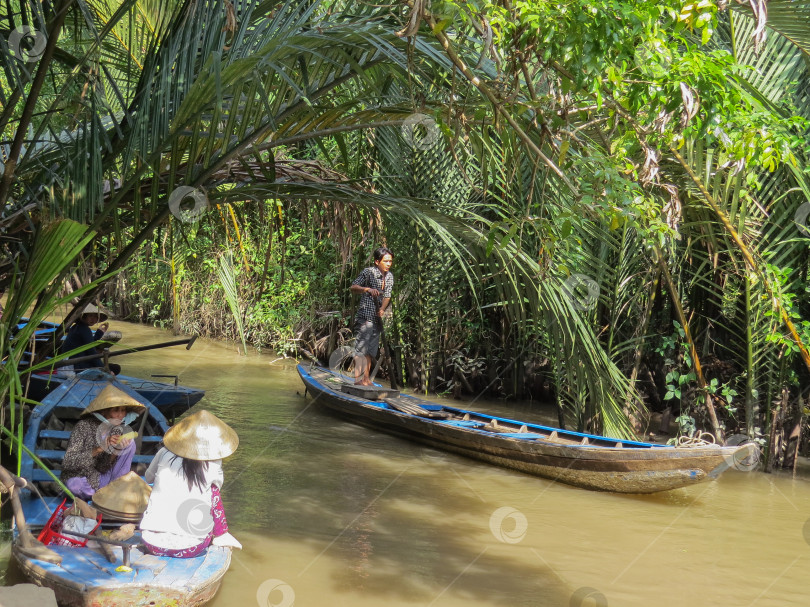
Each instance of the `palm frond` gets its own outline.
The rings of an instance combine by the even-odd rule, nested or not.
[[[242,343],[244,354],[247,354],[247,349],[243,319],[243,311],[240,305],[236,280],[236,273],[230,252],[220,256],[217,272],[226,300],[231,311]]]

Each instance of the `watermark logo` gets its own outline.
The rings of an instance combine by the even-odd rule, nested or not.
[[[8,44],[9,48],[17,59],[26,63],[35,63],[43,56],[47,43],[47,38],[46,34],[30,27],[26,25],[21,25],[14,29],[10,34],[8,38]]]
[[[404,121],[401,127],[401,132],[404,139],[412,149],[422,151],[429,149],[437,142],[440,136],[440,131],[435,121],[429,116],[420,113],[416,113],[407,117]]]
[[[608,607],[608,602],[604,594],[593,588],[589,587],[581,587],[573,593],[569,602],[569,607]]]
[[[753,470],[758,466],[760,459],[760,451],[756,443],[747,436],[740,434],[735,434],[728,438],[725,444],[728,447],[740,447],[724,458],[727,467],[746,472]]]
[[[341,374],[344,370],[346,363],[352,360],[354,356],[354,349],[350,346],[341,346],[333,351],[329,359],[329,368],[333,373]]]
[[[176,519],[179,525],[184,531],[190,535],[199,537],[207,535],[213,527],[213,518],[211,514],[211,503],[200,499],[189,499],[181,503],[177,511]]]
[[[525,538],[528,526],[528,522],[524,514],[512,507],[505,506],[494,511],[490,517],[489,523],[490,529],[495,538],[502,542],[510,544],[517,544]],[[505,523],[508,520],[512,522],[509,524]]]
[[[597,304],[600,291],[598,283],[588,276],[583,274],[572,274],[563,284],[563,290],[574,309],[582,311],[588,311],[594,308]]]
[[[176,187],[170,194],[168,203],[171,213],[183,223],[191,223],[197,221],[208,208],[208,200],[206,194],[200,189],[184,185]]]
[[[105,452],[117,456],[127,449],[136,434],[131,427],[117,423],[106,421],[99,425],[96,431],[96,439],[97,445]]]
[[[294,604],[295,594],[291,586],[281,580],[275,579],[266,579],[258,588],[256,595],[257,605],[260,607],[292,607]]]
[[[809,545],[810,545],[810,519],[808,519],[803,526],[803,534],[805,542]]]
[[[805,236],[810,237],[810,214],[810,202],[806,202],[799,206],[794,216],[794,221],[797,225],[800,232]]]

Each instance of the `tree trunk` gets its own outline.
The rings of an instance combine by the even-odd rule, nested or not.
[[[779,465],[779,461],[784,452],[784,421],[787,411],[789,399],[789,392],[787,388],[783,388],[781,398],[772,416],[770,437],[768,451],[768,455],[765,466],[765,472],[770,473],[774,467]]]
[[[802,415],[802,408],[801,399],[798,397],[796,403],[789,407],[790,418],[785,425],[786,432],[784,442],[785,446],[784,459],[782,463],[782,467],[794,469],[798,459],[799,445],[801,437]]]

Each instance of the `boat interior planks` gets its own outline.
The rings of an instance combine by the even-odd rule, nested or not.
[[[39,457],[56,476],[60,476],[62,462],[73,425],[79,420],[82,410],[110,383],[147,407],[147,412],[134,422],[134,430],[138,430],[139,450],[133,458],[133,463],[145,468],[159,448],[162,436],[170,428],[165,416],[145,398],[115,376],[108,376],[106,381],[85,380],[81,374],[62,384],[33,409],[28,421],[23,443]],[[24,452],[21,463],[21,476],[31,481],[46,483],[40,489],[50,493],[58,491],[47,472],[36,466],[32,457]]]
[[[202,605],[214,597],[231,562],[231,549],[212,546],[201,556],[189,559],[158,557],[143,552],[136,547],[130,549],[128,568],[121,568],[124,556],[122,547],[110,546],[116,562],[111,564],[100,551],[87,547],[48,546],[62,558],[62,563],[56,564],[29,558],[17,559],[23,572],[31,582],[54,589],[59,606],[74,605],[101,607],[127,605],[143,606],[164,605]]]
[[[53,563],[25,548],[19,528],[15,526],[12,554],[24,575],[33,583],[53,589],[60,606],[81,607],[146,606],[200,606],[214,597],[231,562],[231,548],[211,546],[200,556],[186,559],[154,556],[145,552],[139,531],[122,543],[126,545],[107,544],[114,562],[110,562],[105,555],[90,542],[87,546],[47,546],[61,558],[61,563]],[[47,396],[32,412],[24,439],[25,446],[45,461],[57,477],[72,426],[89,403],[108,383],[84,379],[79,375],[61,385]],[[22,459],[22,477],[32,481],[43,497],[37,496],[27,487],[20,491],[20,505],[26,526],[35,535],[44,528],[64,497],[50,477],[36,466],[27,452]],[[126,384],[112,377],[109,382],[146,406],[148,410],[130,426],[139,433],[140,445],[134,460],[134,469],[144,470],[160,446],[168,425],[165,416],[151,403]],[[101,531],[110,530],[122,523],[102,520]]]
[[[716,478],[724,471],[758,452],[753,444],[725,447],[711,444],[683,447],[608,437],[560,429],[442,405],[409,395],[385,396],[384,390],[368,391],[369,398],[365,398],[356,390],[345,390],[347,378],[322,367],[297,365],[307,391],[318,403],[347,420],[442,449],[515,470],[584,488],[623,493],[650,493],[673,489]]]

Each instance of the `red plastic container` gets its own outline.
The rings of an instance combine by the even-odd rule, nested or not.
[[[73,536],[68,536],[61,533],[65,516],[70,507],[66,504],[67,498],[65,498],[57,509],[53,513],[40,533],[38,537],[39,541],[46,545],[57,545],[77,547],[85,546],[88,543],[86,539]],[[95,526],[88,535],[93,533],[100,525],[102,521],[102,515],[98,514]]]

